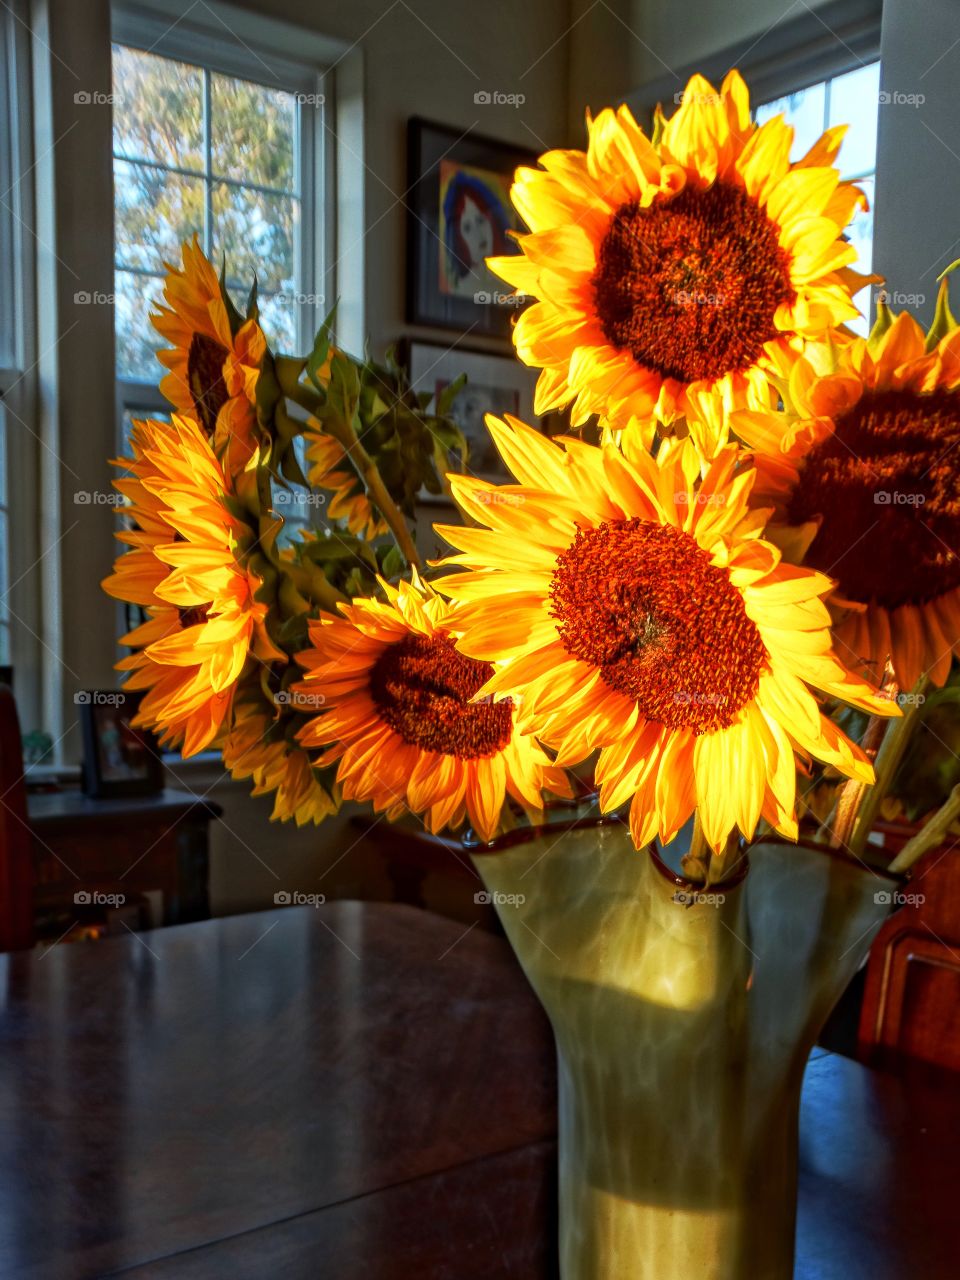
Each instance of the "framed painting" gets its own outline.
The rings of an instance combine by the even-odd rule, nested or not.
[[[153,735],[132,725],[139,701],[138,695],[116,690],[87,690],[75,695],[83,737],[83,760],[82,781],[84,793],[93,797],[105,798],[156,794],[163,789],[163,772],[159,747]]]
[[[508,338],[511,320],[525,301],[485,265],[487,256],[517,252],[509,232],[525,230],[508,197],[516,167],[537,164],[536,153],[413,117],[408,124],[408,192],[407,319],[409,323],[454,329],[460,332]]]
[[[430,393],[432,406],[438,395],[461,375],[466,375],[466,382],[454,399],[449,413],[464,435],[468,448],[467,473],[495,483],[510,483],[512,479],[495,448],[484,422],[487,413],[500,417],[509,413],[534,426],[533,402],[537,371],[528,368],[512,357],[412,341],[407,344],[405,352],[411,382],[415,391]],[[451,453],[449,469],[460,470],[460,458]]]

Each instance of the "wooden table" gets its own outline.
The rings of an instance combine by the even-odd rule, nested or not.
[[[502,939],[401,905],[339,903],[208,921],[103,942],[0,957],[0,1277],[7,1280],[67,1280],[118,1273],[141,1280],[486,1280],[554,1277],[554,1074],[549,1030]],[[954,1226],[960,1098],[954,1085],[933,1079],[905,1082],[822,1052],[808,1066],[803,1122],[798,1280],[951,1280],[958,1274]]]

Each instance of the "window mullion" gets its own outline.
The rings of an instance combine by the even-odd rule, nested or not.
[[[204,68],[204,157],[205,181],[204,251],[208,258],[212,258],[213,234],[213,189],[212,166],[212,77],[209,68]]]

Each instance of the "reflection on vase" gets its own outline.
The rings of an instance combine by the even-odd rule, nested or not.
[[[528,840],[506,837],[501,847],[474,853],[474,862],[493,897],[506,933],[554,1028],[558,1050],[562,1280],[790,1280],[793,1274],[799,1097],[804,1067],[819,1030],[858,967],[889,908],[890,879],[823,849],[772,842],[752,846],[746,875],[704,893],[692,893],[650,852],[637,853],[624,826],[612,824],[544,829]]]

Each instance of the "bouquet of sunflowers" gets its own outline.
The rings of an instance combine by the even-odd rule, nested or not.
[[[143,610],[143,621],[124,638],[126,688],[142,692],[138,722],[187,755],[216,747],[233,775],[274,796],[274,818],[319,822],[346,800],[368,802],[392,818],[411,811],[434,832],[468,823],[488,842],[518,805],[530,811],[572,792],[568,770],[590,761],[602,812],[626,809],[635,846],[669,841],[696,815],[684,869],[692,880],[716,882],[759,827],[797,838],[798,787],[831,786],[823,833],[834,843],[862,852],[883,790],[867,800],[875,766],[888,782],[927,684],[944,685],[960,635],[960,335],[943,287],[931,330],[881,304],[869,338],[854,335],[854,293],[877,277],[858,275],[844,230],[866,199],[835,167],[844,129],[829,129],[802,159],[790,161],[793,132],[781,116],[755,125],[742,78],[732,71],[719,89],[694,76],[670,120],[658,113],[649,137],[624,106],[588,120],[588,150],[552,150],[516,174],[511,198],[530,231],[490,266],[529,301],[512,330],[518,358],[539,370],[535,412],[568,411],[570,432],[556,440],[513,418],[487,424],[514,482],[497,486],[475,478],[449,406],[415,394],[397,364],[357,360],[335,347],[328,322],[306,358],[275,353],[260,323],[255,289],[241,312],[195,244],[186,244],[153,323],[171,346],[161,353],[171,420],[136,423],[120,489],[125,551],[104,587]],[[420,561],[409,528],[422,487],[453,496],[464,523],[437,528],[453,552],[433,567]],[[326,524],[289,539],[281,513],[296,491],[329,495]]]

